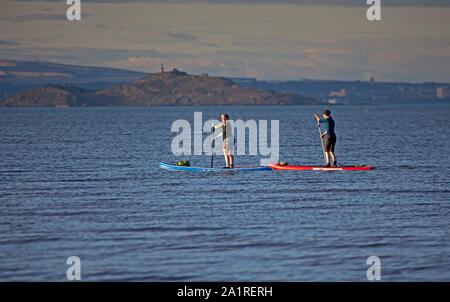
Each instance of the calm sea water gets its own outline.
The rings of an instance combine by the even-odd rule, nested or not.
[[[280,159],[291,164],[323,164],[323,158],[313,113],[322,111],[324,107],[308,106],[280,107],[169,107],[147,108],[1,108],[0,114],[0,281],[66,281],[67,257],[78,256],[81,260],[81,278],[86,281],[366,281],[367,257],[374,255],[381,259],[381,281],[450,281],[450,213],[449,104],[432,105],[333,106],[331,110],[336,122],[338,163],[344,165],[370,165],[378,167],[374,172],[269,171],[245,173],[207,173],[171,172],[158,168],[158,161],[174,162],[187,158],[194,166],[209,166],[210,156],[173,156],[170,147],[175,134],[170,131],[171,123],[179,118],[193,121],[194,111],[202,111],[204,120],[216,118],[225,111],[233,119],[280,120]],[[236,156],[237,165],[260,165],[260,156]],[[224,158],[215,156],[216,166],[224,166]]]

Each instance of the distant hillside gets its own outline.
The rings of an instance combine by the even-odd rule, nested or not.
[[[281,103],[290,104],[298,101],[297,95],[304,96],[330,104],[346,104],[421,103],[428,103],[432,101],[445,102],[450,101],[450,83],[412,83],[364,81],[314,80],[309,79],[285,81],[266,81],[253,78],[231,78],[232,84],[220,81],[221,77],[210,77],[206,88],[202,86],[202,78],[193,78],[185,84],[193,87],[186,87],[175,79],[166,82],[167,88],[158,88],[159,74],[151,75],[140,72],[112,68],[69,65],[35,61],[27,62],[0,59],[0,100],[17,95],[37,86],[61,89],[60,96],[67,94],[77,99],[77,107],[80,103],[91,106],[95,104],[139,104],[143,105],[170,104],[202,104],[206,103],[241,104]],[[50,101],[41,101],[36,95],[44,95],[48,90],[39,91],[39,89],[31,92],[36,96],[32,98],[36,104],[45,103]],[[76,87],[90,91],[73,93],[66,87]],[[33,103],[27,95],[20,103]],[[249,89],[230,89],[235,84]],[[256,91],[260,93],[257,99],[249,98]],[[8,104],[14,104],[14,99],[8,99]],[[153,87],[147,90],[147,84]],[[142,85],[145,78],[146,85]]]
[[[298,95],[241,87],[229,79],[221,77],[211,77],[207,75],[191,75],[174,69],[172,72],[150,74],[130,85],[118,85],[99,90],[88,90],[66,85],[48,85],[31,88],[13,97],[9,97],[0,102],[0,106],[150,106],[173,105],[293,105],[322,104],[311,98]]]
[[[54,85],[46,85],[28,89],[25,92],[21,93],[14,97],[7,98],[0,102],[0,106],[21,106],[25,107],[40,106],[77,106],[86,102],[92,92],[75,87],[71,87]]]
[[[427,103],[431,101],[450,101],[450,83],[405,83],[379,82],[374,80],[370,81],[348,81],[326,80],[311,80],[307,79],[299,81],[263,81],[252,78],[235,78],[234,81],[240,85],[246,87],[250,87],[265,90],[271,90],[286,93],[291,93],[305,95],[309,96],[321,101],[333,104],[344,104],[367,103],[375,104],[392,103]]]
[[[63,85],[65,82],[70,86],[75,86],[87,89],[101,89],[112,85],[125,84],[130,84],[145,76],[145,73],[111,68],[84,66],[69,65],[35,61],[31,62],[24,61],[0,60],[0,99],[17,94],[29,88],[49,84]]]

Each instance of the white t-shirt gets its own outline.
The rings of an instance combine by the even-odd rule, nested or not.
[[[226,127],[226,137],[223,138],[224,142],[226,140],[232,140],[233,138],[233,134],[232,130],[233,130],[229,122],[228,124],[227,122]],[[215,126],[216,130],[218,128],[223,128],[223,124],[224,123],[221,123]],[[223,136],[223,129],[222,130],[222,132],[214,138],[216,139],[222,136]]]

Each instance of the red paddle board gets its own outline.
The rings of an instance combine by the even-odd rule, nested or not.
[[[349,167],[351,166],[336,167],[332,167],[310,166],[298,166],[286,165],[282,166],[278,164],[270,163],[270,165],[269,165],[272,169],[279,170],[309,170],[330,171],[336,171],[351,170],[356,171],[354,170],[360,171],[369,170],[373,170],[377,169],[375,167],[363,166],[357,166]]]

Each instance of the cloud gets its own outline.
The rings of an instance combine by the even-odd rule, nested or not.
[[[335,8],[315,8],[286,6],[279,10],[286,13],[286,18],[270,7],[247,7],[227,8],[232,13],[245,9],[246,14],[230,14],[233,18],[220,14],[224,13],[222,7],[210,7],[197,11],[197,7],[189,7],[197,12],[186,14],[187,8],[183,5],[177,14],[167,13],[172,7],[165,7],[155,13],[153,19],[142,7],[130,5],[130,16],[134,16],[132,8],[139,10],[137,16],[143,20],[116,20],[124,8],[112,5],[106,8],[99,4],[88,11],[99,19],[83,26],[62,28],[49,21],[51,30],[45,32],[37,30],[31,35],[24,31],[20,36],[13,32],[0,41],[0,58],[35,59],[57,61],[64,63],[116,67],[151,72],[159,70],[161,63],[168,69],[177,68],[198,74],[205,72],[215,75],[257,77],[261,79],[276,80],[307,78],[367,79],[369,73],[382,80],[450,81],[449,60],[450,38],[445,15],[448,9],[406,9],[386,10],[386,16],[401,16],[395,21],[387,19],[381,23],[373,24],[359,23],[365,16],[364,12],[356,20],[349,18],[343,19],[352,9],[337,8],[340,13],[327,22],[323,17],[333,15]],[[76,32],[75,30],[84,30],[78,34],[73,35],[73,40],[66,44],[64,38]],[[64,36],[60,41],[48,37],[53,33]],[[36,19],[39,13],[15,17],[17,21],[31,15]],[[305,13],[297,18],[305,23],[296,22],[297,11]],[[84,47],[69,48],[64,45],[79,45]],[[366,0],[358,0],[361,6],[365,5]],[[273,19],[273,24],[260,24]],[[21,45],[11,41],[20,41]]]
[[[161,64],[164,64],[166,70],[170,70],[174,68],[187,71],[190,73],[200,73],[209,72],[216,73],[220,71],[221,67],[220,61],[210,56],[190,56],[179,54],[173,54],[169,57],[158,56],[130,57],[123,60],[119,60],[107,63],[107,65],[120,68],[124,68],[147,72],[155,72],[159,70]]]
[[[356,6],[358,7],[367,5],[365,0],[163,0],[165,1],[159,0],[82,0],[82,2],[91,3],[109,3],[113,4],[136,3],[180,4],[192,4],[194,3],[209,4],[251,5],[258,4],[282,4],[305,5],[319,5],[342,6]],[[450,6],[450,1],[446,0],[392,0],[388,1],[383,1],[382,6],[412,6],[431,7]],[[49,2],[57,2],[57,0],[17,0],[15,1],[36,2],[42,1]]]
[[[189,34],[172,32],[168,32],[167,35],[170,38],[172,38],[178,41],[192,42],[196,42],[200,40],[195,36]]]
[[[122,60],[108,62],[104,65],[125,69],[129,69],[146,72],[155,72],[159,70],[162,63],[167,71],[175,68],[195,74],[208,73],[212,75],[218,75],[230,77],[253,77],[263,79],[286,79],[299,78],[299,73],[307,71],[310,76],[315,77],[321,77],[321,70],[328,70],[329,67],[323,66],[321,60],[314,61],[306,56],[287,57],[280,55],[277,59],[269,55],[235,51],[221,51],[213,53],[200,53],[196,55],[187,55],[179,53],[174,53],[165,57],[157,56],[132,57]]]
[[[369,75],[385,81],[450,81],[450,73],[448,69],[450,65],[449,44],[443,41],[439,45],[439,38],[413,39],[400,39],[395,37],[387,39],[359,39],[317,43],[313,45],[299,41],[291,43],[298,46],[291,51],[278,53],[254,50],[222,49],[211,52],[199,52],[195,54],[187,54],[179,52],[161,52],[154,50],[130,50],[80,47],[76,48],[40,48],[19,46],[15,49],[6,45],[18,43],[7,41],[0,42],[0,57],[6,59],[33,60],[37,58],[41,61],[122,68],[146,72],[158,72],[162,63],[167,71],[175,68],[195,74],[205,73],[230,77],[253,77],[269,80],[288,80],[305,78],[350,80],[367,79]]]
[[[19,46],[19,43],[12,41],[10,41],[0,40],[0,47],[3,46],[10,46],[14,47]]]
[[[163,53],[153,50],[116,49],[106,48],[73,47],[67,48],[45,47],[37,47],[19,46],[14,48],[0,44],[0,58],[23,60],[34,60],[38,58],[42,61],[47,61],[71,64],[75,64],[101,66],[107,62],[121,60],[134,56],[151,56],[164,58],[170,54]]]
[[[67,19],[66,14],[60,13],[62,14],[46,13],[35,13],[31,14],[28,14],[16,16],[6,17],[1,18],[1,20],[9,21],[14,23],[25,22],[46,21],[67,21]],[[83,14],[84,18],[91,15],[88,14]]]

